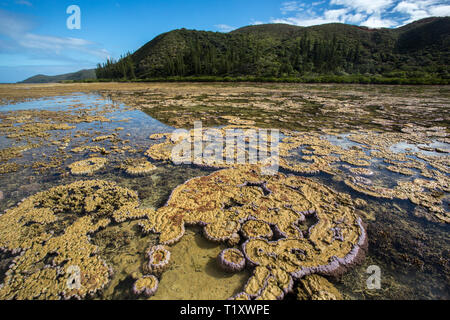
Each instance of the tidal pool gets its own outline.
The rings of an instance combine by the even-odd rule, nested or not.
[[[158,213],[167,202],[173,190],[190,179],[209,176],[221,168],[212,166],[176,165],[169,159],[156,159],[146,150],[169,140],[151,139],[151,135],[170,133],[177,128],[191,128],[191,120],[203,120],[204,127],[240,126],[244,128],[264,128],[279,129],[286,154],[281,153],[281,174],[305,177],[348,196],[354,201],[355,214],[363,220],[367,232],[368,248],[365,258],[338,276],[326,276],[345,299],[449,299],[449,219],[449,151],[448,127],[441,121],[433,127],[426,126],[427,118],[414,127],[405,124],[403,132],[393,125],[366,125],[367,121],[379,118],[377,111],[364,109],[370,119],[357,122],[347,118],[343,127],[335,117],[332,127],[327,126],[338,111],[333,103],[332,113],[323,113],[328,101],[301,96],[292,97],[287,93],[280,95],[272,88],[254,88],[259,94],[252,94],[251,89],[245,88],[245,104],[253,105],[247,109],[240,97],[242,92],[234,93],[215,87],[213,97],[201,95],[197,92],[183,95],[171,86],[169,92],[147,95],[124,91],[92,93],[78,93],[37,99],[0,106],[0,208],[1,212],[17,207],[21,200],[52,188],[77,182],[96,179],[112,182],[137,194],[140,209]],[[152,299],[225,299],[242,291],[254,267],[232,274],[223,271],[216,260],[222,249],[231,247],[240,248],[245,240],[214,242],[206,239],[201,227],[186,225],[186,231],[179,242],[165,246],[171,253],[171,262],[168,269],[158,275],[159,287]],[[110,223],[88,234],[89,243],[97,246],[95,253],[109,269],[108,281],[83,299],[145,299],[133,293],[133,283],[144,274],[148,248],[159,243],[159,232],[143,232],[141,223],[145,216],[118,222],[109,216]],[[21,252],[34,251],[33,246],[15,250],[7,249],[12,240],[3,235],[0,245],[4,250],[0,254],[0,297],[5,298],[21,297],[43,299],[46,295],[39,291],[15,293],[21,286],[7,292],[8,283],[19,284],[35,274],[43,275],[46,269],[57,268],[62,275],[65,270],[47,255],[32,267],[23,267],[28,262],[19,259]],[[64,233],[81,215],[68,210],[53,213],[57,216],[56,222],[32,221],[21,227],[23,232],[43,245]],[[80,176],[72,174],[69,165],[93,157],[106,158],[106,165],[88,175]],[[144,159],[157,167],[146,175],[129,175],[124,170],[129,163]],[[369,289],[367,267],[377,265],[381,271],[381,289]],[[304,234],[315,222],[310,217],[298,225]],[[275,119],[271,104],[278,108],[277,114],[287,106],[289,112]],[[295,300],[298,288],[296,279],[292,290],[284,298]],[[372,195],[382,189],[393,196],[379,197]],[[367,94],[352,86],[352,92],[362,95]],[[347,111],[351,114],[357,107],[349,104]],[[245,204],[231,203],[226,206],[237,208]],[[64,282],[58,277],[49,277],[49,281]],[[424,145],[434,149],[423,150],[418,147]],[[40,232],[45,232],[46,236],[39,239]],[[90,215],[82,209],[81,216]],[[428,197],[419,199],[419,193]],[[442,106],[448,111],[448,103]],[[261,107],[265,112],[256,112]],[[14,230],[1,230],[6,233]]]

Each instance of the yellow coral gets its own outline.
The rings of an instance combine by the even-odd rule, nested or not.
[[[94,294],[104,286],[109,281],[110,269],[96,253],[98,248],[89,242],[89,235],[106,226],[111,222],[108,216],[125,206],[138,206],[137,195],[130,190],[120,187],[113,183],[97,180],[92,181],[80,181],[64,186],[59,186],[36,194],[24,200],[15,207],[5,212],[0,218],[0,227],[3,231],[0,235],[0,248],[5,251],[21,252],[7,272],[3,284],[0,288],[0,299],[54,299],[75,297],[80,298]],[[61,229],[64,217],[73,215],[81,216],[66,228]],[[72,286],[71,266],[78,270],[78,286]]]
[[[139,159],[135,161],[132,161],[130,165],[127,166],[125,170],[127,174],[135,176],[139,176],[148,174],[156,169],[156,166],[149,162],[141,159]]]
[[[91,175],[95,172],[103,168],[107,162],[107,159],[98,157],[95,157],[72,163],[69,167],[73,175]]]

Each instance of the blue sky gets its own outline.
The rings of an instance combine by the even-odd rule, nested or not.
[[[118,0],[113,1],[101,0],[0,0],[0,82],[16,82],[38,73],[52,75],[77,71],[84,68],[92,68],[109,57],[116,58],[128,51],[134,51],[160,33],[183,27],[191,29],[227,32],[246,25],[266,23],[285,23],[304,26],[335,22],[363,25],[374,28],[385,27],[390,28],[397,27],[418,19],[431,16],[450,16],[450,0],[318,0],[296,1],[258,0]],[[81,29],[67,29],[66,22],[70,15],[65,12],[70,5],[79,5],[81,12]]]

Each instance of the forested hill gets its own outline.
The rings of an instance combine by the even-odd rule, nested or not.
[[[109,61],[97,67],[97,79],[142,79],[177,76],[226,76],[297,77],[305,75],[316,75],[331,74],[338,75],[357,74],[408,77],[422,77],[431,76],[446,79],[450,79],[450,17],[423,19],[396,29],[376,29],[336,23],[307,27],[300,27],[282,24],[269,24],[244,27],[229,33],[210,32],[180,29],[159,35],[132,54],[129,54],[118,61]]]

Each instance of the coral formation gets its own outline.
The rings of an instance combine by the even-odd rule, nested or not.
[[[129,204],[131,205],[126,205],[115,211],[112,215],[113,218],[118,224],[127,220],[131,220],[140,219],[145,217],[154,213],[154,210],[149,208],[144,209],[140,208],[136,208],[135,204]]]
[[[405,175],[413,175],[416,173],[413,170],[399,166],[391,165],[386,167],[387,170]]]
[[[161,245],[157,245],[150,248],[147,252],[148,261],[146,270],[149,273],[162,274],[169,266],[171,253],[165,247]]]
[[[371,170],[366,168],[356,167],[352,167],[345,165],[343,167],[348,169],[352,174],[359,175],[367,176],[371,176],[375,173]]]
[[[97,142],[107,140],[111,140],[115,139],[116,136],[114,135],[101,135],[103,136],[98,136],[92,139],[93,142]]]
[[[15,207],[6,211],[0,218],[0,249],[17,255],[9,269],[0,290],[0,299],[39,299],[82,298],[96,293],[108,283],[111,270],[97,253],[97,247],[90,243],[89,235],[108,225],[112,213],[124,206],[138,205],[137,195],[130,190],[120,187],[113,183],[99,180],[79,181],[68,185],[58,186],[26,198]],[[78,280],[73,277],[72,270],[78,270]]]
[[[7,163],[3,164],[0,164],[0,174],[4,174],[19,171],[17,170],[21,167],[16,163]]]
[[[159,140],[164,138],[168,138],[170,134],[171,133],[156,133],[149,136],[149,138],[153,140]]]
[[[223,168],[234,167],[242,163],[247,163],[263,165],[270,165],[273,160],[271,157],[273,151],[271,147],[270,132],[259,135],[256,127],[227,126],[220,128],[211,128],[193,129],[184,134],[176,135],[169,138],[169,134],[162,134],[156,137],[161,138],[166,137],[165,141],[153,145],[144,153],[149,157],[154,160],[174,161],[174,154],[182,163],[191,163],[202,167]],[[262,156],[261,143],[258,143],[258,138],[264,142],[268,142],[268,146],[264,149],[266,156],[257,158],[258,152]],[[223,137],[226,137],[226,147],[224,148],[222,142]],[[196,153],[197,148],[202,149],[201,155]],[[249,144],[250,140],[254,143]],[[248,144],[249,148],[245,148]],[[194,152],[190,152],[193,148]]]
[[[221,252],[218,256],[218,263],[221,268],[228,272],[238,272],[243,270],[245,266],[245,258],[243,254],[240,250],[233,248],[229,248],[222,251]]]
[[[149,162],[144,158],[137,158],[139,159],[135,159],[126,161],[126,165],[125,169],[126,173],[132,176],[142,176],[147,174],[155,170],[156,166]]]
[[[242,224],[241,232],[245,238],[254,238],[261,237],[269,239],[272,238],[273,234],[269,224],[263,221],[256,220],[252,219],[249,220]]]
[[[157,278],[153,275],[148,275],[142,277],[135,281],[134,285],[133,286],[133,290],[134,294],[139,295],[143,294],[148,297],[149,297],[155,294],[157,290],[159,282]]]
[[[391,150],[392,146],[406,141],[413,143],[423,142],[435,136],[446,136],[446,132],[441,132],[442,128],[435,128],[426,134],[396,133],[380,133],[367,130],[352,133],[345,138],[357,145],[346,148],[333,143],[320,132],[309,132],[305,133],[286,130],[281,130],[283,137],[279,145],[279,166],[284,169],[301,174],[312,174],[323,172],[333,175],[343,175],[344,182],[354,190],[371,196],[392,199],[409,199],[414,203],[422,206],[431,211],[435,221],[446,222],[449,218],[445,211],[443,203],[436,199],[431,201],[430,197],[435,198],[432,191],[445,189],[448,184],[448,176],[450,163],[447,156],[436,156],[426,155],[419,152],[395,152]],[[386,169],[395,172],[411,176],[417,175],[413,169],[420,170],[422,176],[435,180],[432,190],[420,190],[427,195],[419,195],[414,190],[412,194],[407,194],[399,187],[393,188],[387,185],[380,185],[363,176],[374,176],[373,168],[369,168],[378,158],[390,164]],[[207,128],[191,130],[187,136],[178,137],[176,141],[168,138],[163,142],[153,145],[147,150],[146,155],[155,160],[171,161],[172,157],[172,150],[178,144],[190,144],[196,133],[200,137],[202,145],[209,141]],[[224,162],[226,151],[211,158],[201,157],[195,160],[195,154],[189,154],[186,160],[197,165],[216,168],[238,167],[237,161]],[[226,147],[231,149],[235,161],[239,151],[245,155],[246,164],[251,163],[253,150],[240,150],[236,145]],[[227,126],[216,130],[222,135],[229,130],[251,130],[255,127]],[[269,157],[265,159],[252,162],[261,165],[268,165],[273,159]],[[341,166],[349,171],[347,175],[335,166],[340,163],[346,162]],[[429,201],[417,201],[419,197],[427,197]],[[330,136],[335,134],[329,130]],[[428,166],[435,168],[430,170]]]
[[[95,172],[103,168],[107,162],[107,159],[98,157],[93,157],[88,159],[75,162],[69,165],[70,170],[73,175],[91,175]]]
[[[105,149],[104,147],[96,146],[82,146],[80,147],[76,147],[72,149],[71,148],[71,152],[76,153],[80,153],[86,151],[94,152],[95,153],[99,153],[105,155],[109,154],[110,152]]]
[[[315,274],[312,274],[300,279],[297,289],[297,300],[341,300],[343,299],[339,291],[325,278]]]
[[[282,298],[286,292],[292,289],[292,278],[300,278],[311,273],[336,274],[343,272],[345,268],[358,261],[363,255],[366,243],[366,234],[360,218],[355,214],[353,200],[347,195],[338,193],[310,179],[296,176],[286,176],[280,173],[273,176],[262,176],[258,166],[249,166],[217,171],[208,176],[191,179],[173,191],[166,205],[156,211],[155,215],[149,216],[141,224],[144,230],[160,233],[160,242],[168,244],[178,241],[184,233],[184,224],[204,226],[204,235],[211,241],[228,241],[234,239],[244,224],[256,219],[274,227],[281,239],[271,242],[263,238],[251,238],[243,244],[243,252],[250,266],[258,266],[253,277],[249,281],[244,292],[252,297],[273,298]],[[307,215],[313,215],[318,221],[305,232],[298,227]],[[263,226],[259,225],[263,233],[269,232]]]

